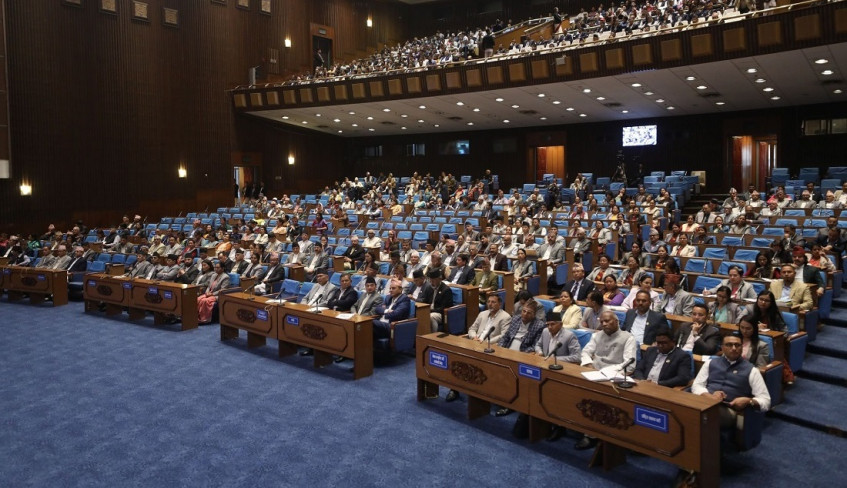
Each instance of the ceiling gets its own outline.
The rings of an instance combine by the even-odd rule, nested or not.
[[[451,132],[569,124],[728,112],[847,101],[847,42],[767,55],[653,71],[649,70],[606,77],[462,94],[318,107],[258,111],[249,113],[281,123],[344,137],[380,136],[413,133]]]

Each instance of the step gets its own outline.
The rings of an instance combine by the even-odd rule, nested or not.
[[[836,387],[829,384],[805,378],[798,378],[793,386],[786,390],[785,399],[781,404],[775,406],[772,410],[772,415],[787,421],[843,437],[847,434],[847,416],[843,415],[843,407],[847,401],[847,388]]]
[[[796,374],[801,377],[843,387],[847,387],[847,358],[834,357],[817,354],[809,354],[804,361],[802,370]]]
[[[825,327],[823,331],[817,337],[816,341],[808,344],[807,351],[809,353],[819,354],[827,356],[847,359],[847,327],[832,326],[830,327]]]

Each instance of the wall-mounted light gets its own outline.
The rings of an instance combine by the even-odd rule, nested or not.
[[[0,160],[0,179],[9,179],[10,177],[10,164],[8,159],[2,159],[4,160]]]
[[[284,41],[284,47],[289,48],[292,46],[292,43],[290,38],[285,38]]]
[[[289,155],[288,158],[288,164],[290,165],[294,165],[295,163],[295,158],[293,155]]]
[[[22,182],[19,188],[20,188],[20,194],[23,196],[30,196],[32,193],[32,186],[27,182]]]
[[[185,167],[181,166],[178,169],[178,174],[179,178],[186,178],[187,176],[187,170]]]
[[[368,17],[366,21],[366,25],[369,29],[370,28],[373,26],[373,22],[371,17]]]

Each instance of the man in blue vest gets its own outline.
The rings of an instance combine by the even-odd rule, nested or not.
[[[714,359],[703,365],[694,382],[691,390],[694,394],[712,397],[722,401],[721,408],[721,428],[732,428],[736,425],[738,413],[748,407],[765,412],[770,408],[771,399],[759,369],[742,357],[742,340],[740,336],[735,334],[724,337],[722,346],[723,356]]]

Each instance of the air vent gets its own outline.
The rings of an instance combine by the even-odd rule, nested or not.
[[[835,79],[828,79],[826,80],[821,82],[821,84],[825,86],[832,85],[839,85],[843,83],[843,80]]]
[[[449,120],[458,121],[462,120],[462,117],[454,116],[450,116],[452,117],[448,117]]]
[[[621,103],[615,102],[610,102],[603,105],[609,108],[616,108],[621,106]]]
[[[522,110],[518,112],[525,115],[537,115],[538,113],[537,111],[533,110]]]
[[[326,125],[325,125],[318,125],[317,128],[320,129],[326,129],[330,127]]]
[[[716,92],[709,92],[707,93],[703,93],[701,96],[701,97],[706,98],[720,98],[722,95],[720,93]]]
[[[393,122],[389,121],[384,121],[380,123],[383,125],[397,125]]]

